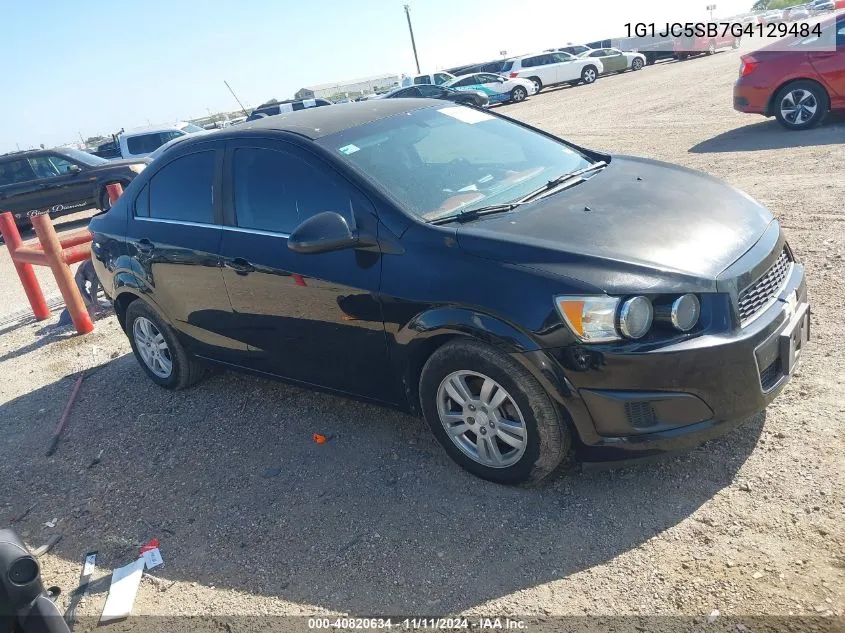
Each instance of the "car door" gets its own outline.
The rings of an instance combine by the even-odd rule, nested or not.
[[[224,172],[226,179],[226,224],[222,239],[223,275],[233,309],[234,323],[233,336],[250,346],[252,368],[292,380],[383,401],[398,402],[395,383],[388,372],[388,347],[378,295],[381,276],[382,256],[376,248],[342,250],[326,253],[301,254],[288,248],[288,236],[304,220],[322,211],[335,211],[356,224],[361,234],[377,235],[377,218],[370,200],[322,159],[295,144],[277,139],[244,139],[229,142]]]
[[[603,55],[600,59],[606,72],[617,72],[626,70],[628,65],[626,56],[620,51],[613,49],[602,49]]]
[[[830,50],[819,50],[807,52],[810,61],[822,81],[828,87],[831,99],[831,106],[838,108],[845,108],[845,21],[838,21],[835,26],[836,30],[835,36],[836,40],[835,47]]]
[[[22,224],[28,223],[29,212],[45,206],[45,201],[43,187],[27,158],[23,157],[0,159],[0,210],[13,212],[15,220]]]
[[[222,205],[220,201],[220,182],[224,147],[221,141],[192,144],[167,154],[166,163],[157,162],[154,172],[133,200],[127,227],[127,253],[132,264],[128,267],[144,284],[143,290],[174,327],[186,346],[197,355],[227,362],[242,360],[248,353],[246,345],[230,337],[227,332],[231,322],[232,310],[223,279],[219,250],[222,232]]]
[[[85,174],[87,167],[54,153],[31,156],[29,161],[38,177],[44,192],[44,206],[48,206],[52,212],[61,212],[67,207],[83,205],[87,202],[93,203],[93,182],[97,177],[88,178]]]
[[[549,54],[554,63],[555,77],[555,83],[562,83],[575,80],[580,79],[580,67],[573,63],[573,57],[565,53],[558,52]]]

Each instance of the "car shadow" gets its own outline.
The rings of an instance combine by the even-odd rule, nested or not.
[[[793,131],[785,129],[774,119],[764,121],[727,131],[697,144],[689,149],[689,153],[714,153],[745,152],[838,144],[845,142],[845,116],[830,114],[820,126],[809,130]]]
[[[733,432],[680,457],[619,469],[596,471],[572,468],[540,487],[510,488],[473,478],[450,461],[420,420],[398,412],[263,379],[223,371],[187,391],[168,392],[149,381],[130,354],[108,362],[86,376],[56,455],[43,456],[75,380],[72,375],[0,405],[0,478],[7,492],[0,510],[0,526],[38,502],[15,527],[34,548],[49,536],[42,523],[56,517],[63,537],[52,552],[75,565],[85,551],[99,550],[98,566],[118,567],[136,558],[140,544],[159,537],[165,564],[159,577],[237,590],[355,614],[392,613],[442,614],[455,612],[607,562],[681,522],[728,485],[753,450],[764,425],[761,414]],[[314,432],[329,437],[325,444],[314,443]]]

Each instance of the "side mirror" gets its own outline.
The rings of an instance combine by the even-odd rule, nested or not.
[[[307,219],[294,229],[288,239],[288,247],[295,252],[304,254],[323,253],[352,248],[359,245],[359,239],[356,228],[350,226],[346,218],[336,212],[326,211],[317,214]]]
[[[80,173],[81,169],[78,165],[74,164],[70,164],[67,169],[67,173],[76,174]]]

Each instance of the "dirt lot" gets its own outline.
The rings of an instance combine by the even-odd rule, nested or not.
[[[34,548],[58,532],[63,540],[42,559],[45,581],[70,591],[78,581],[82,553],[97,549],[105,569],[129,563],[145,540],[160,537],[166,565],[154,572],[166,581],[142,581],[135,614],[304,614],[324,613],[513,614],[549,620],[554,615],[722,615],[845,615],[845,386],[845,290],[845,124],[836,119],[813,131],[789,134],[774,122],[733,112],[730,95],[740,56],[732,51],[681,63],[662,63],[639,72],[601,79],[594,86],[551,90],[502,111],[587,146],[676,162],[717,175],[762,201],[777,215],[806,266],[813,309],[813,340],[799,373],[763,417],[680,458],[613,471],[571,470],[539,489],[508,489],[475,479],[452,464],[418,420],[392,411],[255,378],[223,373],[188,391],[174,394],[160,389],[142,375],[113,316],[99,321],[95,334],[79,338],[41,323],[4,327],[0,341],[3,380],[0,386],[0,526],[37,504],[16,526]],[[85,379],[66,437],[53,458],[43,456],[78,370],[101,366]],[[11,272],[5,250],[0,254],[5,312],[21,307],[22,295],[8,280]],[[85,614],[98,615],[105,595],[95,594],[82,606]],[[333,436],[324,446],[311,442],[314,431]]]

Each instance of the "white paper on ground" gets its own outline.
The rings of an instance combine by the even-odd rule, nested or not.
[[[163,559],[160,552],[159,548],[152,548],[154,549],[143,551],[142,556],[144,561],[147,569],[151,569],[159,565],[163,564]]]
[[[125,618],[130,615],[140,583],[145,562],[143,558],[139,558],[130,564],[114,570],[108,596],[99,622],[106,622]]]

